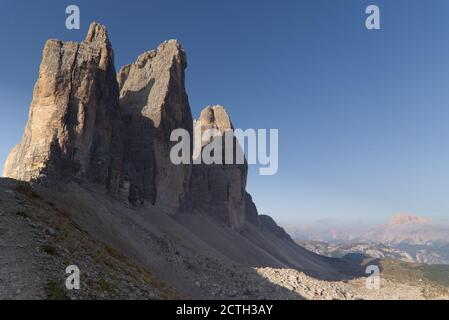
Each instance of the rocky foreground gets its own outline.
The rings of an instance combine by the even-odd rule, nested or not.
[[[449,299],[449,280],[445,284],[441,279],[448,270],[428,270],[422,266],[401,264],[392,260],[383,262],[385,267],[380,290],[370,290],[365,287],[366,277],[359,277],[343,280],[319,280],[296,269],[264,267],[251,268],[221,260],[211,255],[201,255],[197,252],[193,256],[170,250],[170,244],[162,239],[148,239],[159,258],[168,261],[184,279],[185,283],[192,283],[196,290],[186,290],[186,285],[169,278],[161,280],[160,273],[153,273],[150,268],[125,256],[109,244],[99,241],[73,221],[62,205],[45,199],[43,194],[24,183],[0,178],[0,299],[187,299],[191,298],[212,299],[337,299],[341,300],[364,299]],[[75,264],[81,269],[81,289],[70,291],[65,288],[65,267]]]
[[[0,247],[1,251],[0,268],[0,299],[171,299],[192,298],[249,299],[299,299],[296,294],[264,280],[249,269],[195,253],[190,256],[184,256],[167,248],[170,244],[162,239],[148,239],[159,258],[165,260],[176,267],[176,272],[197,288],[189,295],[187,291],[182,293],[153,274],[148,269],[129,259],[111,246],[97,240],[69,218],[68,214],[53,202],[46,200],[26,183],[21,183],[10,180],[0,179]],[[65,268],[70,265],[77,265],[81,271],[81,289],[70,291],[65,288]],[[174,286],[183,287],[180,282]]]

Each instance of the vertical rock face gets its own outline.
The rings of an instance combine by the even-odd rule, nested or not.
[[[246,193],[247,163],[242,164],[201,164],[193,165],[191,179],[190,183],[189,202],[193,209],[212,215],[215,218],[236,228],[241,228],[244,224],[245,220],[246,200]],[[216,129],[222,138],[227,130],[232,130],[233,126],[225,109],[221,106],[209,106],[202,111],[200,117],[195,123],[195,131],[198,130],[202,133],[210,129]],[[202,142],[203,148],[209,144],[214,140]],[[234,139],[235,149],[240,148],[236,143],[236,139]],[[225,139],[222,139],[222,146],[224,151],[224,143]]]
[[[78,179],[87,179],[94,182],[109,184],[110,165],[114,160],[111,154],[111,139],[114,127],[117,123],[118,101],[118,88],[115,80],[114,57],[105,27],[93,22],[84,43],[78,43],[49,40],[45,46],[38,80],[35,86],[29,117],[22,141],[13,150],[7,160],[4,171],[4,176],[26,181],[38,180],[47,176],[56,177],[68,177]]]
[[[259,226],[260,225],[260,221],[258,211],[256,206],[251,196],[248,192],[245,192],[245,215],[246,221],[247,221],[257,226]]]
[[[170,149],[176,142],[170,142],[170,136],[173,130],[183,128],[193,137],[193,121],[185,87],[186,56],[178,42],[174,40],[166,41],[156,49],[142,54],[135,63],[123,67],[118,74],[115,73],[113,52],[105,27],[94,22],[90,27],[86,38],[82,43],[78,43],[49,40],[45,46],[38,80],[35,86],[28,122],[22,140],[9,155],[4,170],[4,176],[27,181],[38,181],[50,179],[70,179],[83,183],[87,181],[105,187],[115,196],[136,205],[146,201],[171,214],[181,211],[192,210],[207,214],[236,228],[241,228],[246,221],[259,225],[257,210],[246,190],[247,164],[175,165],[170,161]],[[225,109],[220,106],[212,106],[204,109],[194,125],[201,133],[208,129],[216,129],[221,137],[234,127]],[[214,139],[202,143],[202,148],[206,148]],[[240,148],[234,138],[235,152]]]
[[[120,90],[120,105],[124,118],[125,131],[124,174],[130,184],[131,200],[146,199],[169,213],[173,213],[179,210],[185,200],[191,171],[190,166],[186,165],[173,165],[170,160],[170,148],[175,143],[170,143],[170,135],[173,130],[181,128],[186,129],[191,135],[193,122],[184,83],[186,60],[185,54],[177,41],[171,40],[162,44],[155,50],[142,54],[134,64],[123,67],[117,76]]]

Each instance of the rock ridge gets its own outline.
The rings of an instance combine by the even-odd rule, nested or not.
[[[124,66],[116,73],[114,65],[114,52],[105,26],[94,22],[90,26],[84,41],[80,43],[48,40],[44,47],[39,75],[34,91],[28,121],[22,140],[11,152],[5,166],[3,176],[26,181],[45,182],[54,179],[73,180],[81,184],[88,183],[100,186],[129,206],[152,205],[169,214],[193,211],[204,213],[236,229],[241,229],[247,221],[256,225],[260,224],[256,207],[246,189],[248,167],[246,161],[242,164],[218,165],[174,165],[170,160],[170,149],[175,143],[170,140],[171,131],[183,128],[193,137],[194,130],[216,129],[221,136],[234,128],[226,109],[219,105],[206,106],[197,120],[193,120],[185,85],[186,54],[178,40],[166,40],[155,49],[139,55],[135,62]],[[202,143],[205,148],[212,140]]]

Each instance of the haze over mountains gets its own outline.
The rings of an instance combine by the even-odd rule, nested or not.
[[[347,253],[354,252],[368,253],[372,256],[389,256],[408,261],[431,264],[449,264],[449,225],[433,222],[429,217],[421,217],[414,214],[398,214],[391,217],[385,225],[363,226],[351,225],[341,226],[323,222],[314,225],[292,226],[286,227],[292,236],[310,250],[331,256],[341,256]]]

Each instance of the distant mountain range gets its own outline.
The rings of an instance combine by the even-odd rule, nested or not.
[[[361,253],[373,257],[399,259],[403,261],[430,264],[449,264],[449,225],[433,222],[430,218],[422,217],[412,214],[396,214],[386,224],[377,226],[337,226],[328,222],[324,222],[300,226],[286,226],[287,230],[297,242],[314,252],[333,257],[340,257],[350,253]]]

